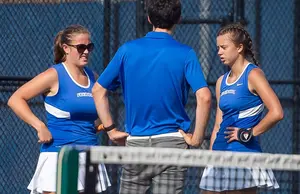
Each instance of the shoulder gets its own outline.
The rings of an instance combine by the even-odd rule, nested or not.
[[[226,74],[221,75],[217,80],[216,83],[216,89],[219,89],[223,80],[223,79]]]
[[[248,78],[250,80],[255,80],[257,78],[261,77],[265,77],[265,75],[262,69],[258,67],[254,68],[252,68],[249,73]]]
[[[224,75],[223,75],[219,77],[216,82],[216,86],[215,89],[217,100],[219,99],[221,89],[221,85]]]
[[[139,38],[137,39],[131,40],[124,43],[124,44],[120,46],[118,50],[124,51],[128,49],[129,48],[135,47],[137,46],[141,46],[143,43],[145,39],[146,38]]]
[[[190,46],[186,44],[184,44],[180,42],[179,42],[176,40],[174,40],[174,44],[176,48],[177,46],[178,50],[179,48],[181,52],[187,54],[196,54],[195,50]]]
[[[224,74],[220,76],[217,80],[216,84],[220,84],[222,81],[225,75],[226,74]]]
[[[58,71],[61,71],[59,70],[64,69],[64,65],[61,63],[57,64],[51,65],[49,69],[52,68]]]
[[[27,83],[27,84],[42,85],[45,87],[52,86],[53,84],[58,82],[58,74],[55,68],[51,67],[50,68],[41,73],[36,76],[31,80],[28,82]]]
[[[40,74],[41,76],[45,76],[45,78],[52,79],[57,79],[58,77],[57,67],[56,69],[55,66],[53,66],[49,68],[45,71]]]
[[[187,45],[181,44],[180,45],[178,48],[176,54],[177,52],[179,56],[181,56],[185,57],[185,60],[188,61],[193,60],[191,61],[196,60],[198,61],[199,60],[197,54],[194,49]]]

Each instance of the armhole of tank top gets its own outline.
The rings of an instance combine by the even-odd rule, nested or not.
[[[258,97],[258,95],[252,92],[251,91],[249,88],[249,75],[252,70],[258,67],[255,67],[251,69],[247,72],[247,77],[246,75],[247,81],[247,88],[248,92],[254,96]]]
[[[57,74],[57,84],[58,84],[56,93],[52,95],[48,95],[44,97],[53,97],[57,96],[57,95],[59,92],[60,88],[59,75],[59,74],[56,68],[52,67],[56,72]]]

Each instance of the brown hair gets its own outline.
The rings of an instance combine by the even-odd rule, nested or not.
[[[55,64],[57,64],[65,61],[66,59],[66,54],[62,46],[64,44],[70,44],[70,43],[72,40],[72,36],[75,34],[90,34],[88,30],[84,27],[80,25],[72,25],[59,32],[58,33],[55,38],[54,45],[54,60]]]
[[[232,35],[232,40],[236,45],[241,44],[244,46],[244,51],[245,57],[250,57],[255,65],[259,66],[258,62],[255,57],[252,48],[252,40],[249,34],[244,28],[241,24],[237,23],[232,23],[234,24],[229,24],[221,28],[218,33],[217,36],[223,35],[229,33]]]

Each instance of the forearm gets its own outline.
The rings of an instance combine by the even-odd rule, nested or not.
[[[275,124],[281,120],[282,120],[283,116],[284,115],[278,114],[275,112],[271,112],[269,111],[263,119],[254,127],[253,128],[253,135],[256,136],[260,135],[264,133],[274,126]]]
[[[201,145],[204,139],[205,134],[205,130],[207,126],[209,118],[210,112],[210,100],[203,100],[197,105],[196,112],[196,116],[195,127],[193,135],[194,142],[197,142],[198,145],[197,146]]]
[[[45,124],[38,118],[34,115],[27,103],[24,99],[14,97],[13,95],[9,100],[8,103],[8,105],[14,112],[18,117],[38,131],[43,128],[44,128]]]
[[[109,101],[107,96],[104,96],[98,99],[96,104],[97,108],[98,115],[100,119],[104,126],[105,127],[107,127],[113,124],[113,120],[111,115],[110,112]]]
[[[210,140],[209,150],[212,150],[213,145],[216,138],[216,133],[217,133],[215,129],[212,131],[212,132]]]
[[[109,102],[108,98],[107,93],[104,88],[96,87],[93,91],[93,95],[95,103],[95,104],[99,118],[104,126],[105,127],[111,126],[113,123],[113,121],[110,112]]]

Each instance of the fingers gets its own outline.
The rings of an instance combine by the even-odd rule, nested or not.
[[[184,131],[180,129],[179,132],[181,133],[183,137],[186,141],[190,141],[192,136],[191,134],[188,134],[184,132]]]
[[[40,144],[46,143],[50,143],[52,141],[52,137],[51,139],[43,140],[38,140],[38,143],[42,143]]]
[[[226,131],[223,133],[228,135],[224,137],[226,138],[224,139],[228,139],[227,142],[228,143],[232,142],[233,141],[237,140],[236,135],[236,134],[239,129],[240,128],[234,127],[227,127],[226,129],[229,131]]]
[[[121,144],[118,142],[122,142],[124,141],[125,143],[126,138],[130,135],[128,133],[120,131],[114,130],[109,132],[108,131],[108,135],[110,139],[111,140],[115,143],[119,145],[123,145],[124,143],[121,143]]]
[[[183,131],[184,130],[179,129],[179,131],[182,135],[185,141],[188,145],[193,146],[192,139],[192,134],[188,134]]]
[[[238,130],[240,128],[234,127],[228,127],[225,129],[233,131],[235,130]]]
[[[228,143],[233,142],[231,141],[237,140],[235,133],[231,132],[232,133],[227,133],[228,135],[223,138],[228,139],[227,142]]]
[[[125,138],[129,136],[129,134],[125,132],[124,132],[119,131],[115,132],[119,134],[116,134],[116,138],[120,139]]]
[[[187,137],[191,138],[192,136],[192,134],[190,133],[185,133],[183,130],[179,129],[180,134],[181,133],[183,137]]]
[[[179,129],[179,131],[183,137],[187,135],[186,134],[183,130]]]
[[[225,131],[224,134],[233,134],[235,132],[233,131]]]
[[[234,137],[232,137],[226,142],[229,143],[236,140]]]

